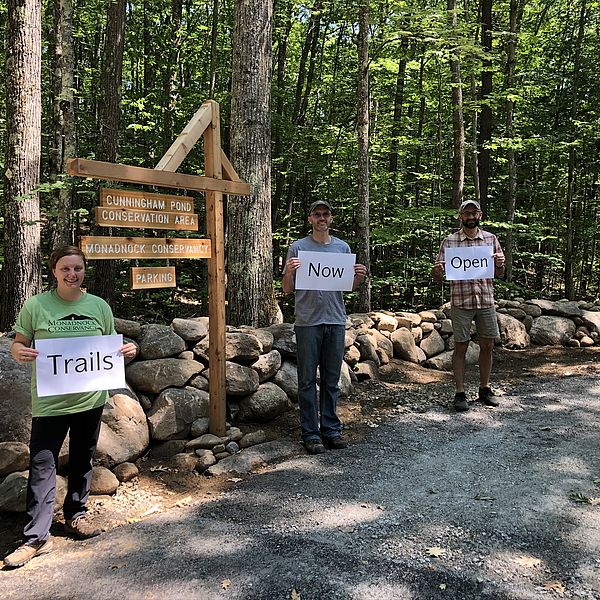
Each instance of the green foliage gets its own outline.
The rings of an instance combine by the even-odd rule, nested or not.
[[[448,25],[447,3],[411,0],[371,1],[370,70],[370,186],[371,276],[374,306],[394,309],[433,305],[448,299],[448,288],[433,282],[429,273],[441,240],[457,226],[451,203],[453,150],[450,57],[460,58],[466,138],[465,197],[473,197],[473,139],[470,132],[472,116],[483,107],[478,94],[484,59],[490,58],[494,91],[487,101],[493,113],[493,138],[487,146],[492,157],[487,226],[505,244],[512,238],[513,281],[496,283],[499,295],[560,297],[564,289],[567,199],[571,161],[573,188],[573,269],[576,287],[591,298],[600,294],[599,266],[600,84],[595,74],[600,47],[600,12],[589,10],[577,70],[574,51],[581,3],[529,1],[525,5],[517,43],[515,79],[510,86],[505,74],[509,39],[509,0],[494,2],[493,51],[488,58],[479,43],[476,5],[459,3],[459,24],[455,30]],[[290,241],[307,234],[306,207],[316,199],[325,199],[335,206],[334,232],[354,245],[357,196],[357,5],[326,0],[316,5],[279,0],[275,3],[273,59],[273,221],[274,263],[278,271]],[[194,0],[184,3],[180,28],[173,22],[171,2],[151,0],[127,6],[119,162],[153,167],[206,98],[209,90],[212,1]],[[101,68],[105,41],[106,2],[75,3],[75,92],[79,156],[94,159],[98,142],[98,107],[102,101]],[[74,182],[73,228],[76,235],[90,234],[92,209],[97,203],[97,183],[87,179],[51,181],[48,175],[53,141],[52,9],[48,3],[44,13],[43,140],[42,184],[31,193],[40,193],[44,234],[56,215],[55,191]],[[120,314],[138,318],[145,314],[170,316],[178,310],[198,314],[206,311],[205,263],[178,261],[178,291],[129,292],[126,261],[116,282]],[[216,99],[221,105],[223,145],[228,152],[230,86],[234,0],[220,3],[217,45]],[[516,214],[509,220],[509,152],[514,152],[516,165]],[[201,142],[187,157],[181,171],[203,173]],[[507,103],[514,103],[513,132],[506,130]],[[0,33],[6,34],[6,6],[0,3]],[[0,109],[0,133],[6,141],[6,113]],[[282,299],[285,311],[291,316],[290,298]],[[5,53],[0,53],[0,69],[5,70]],[[122,230],[116,235],[141,234],[133,230]]]

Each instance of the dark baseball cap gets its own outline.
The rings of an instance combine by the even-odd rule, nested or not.
[[[332,207],[331,204],[326,201],[325,201],[319,200],[321,201],[316,201],[312,203],[309,207],[308,212],[309,215],[313,213],[315,209],[319,206],[325,206],[332,213],[334,212]]]
[[[477,201],[471,200],[465,200],[460,204],[459,209],[459,213],[460,213],[464,212],[466,208],[470,205],[472,205],[479,211],[481,211],[481,207],[480,205]]]

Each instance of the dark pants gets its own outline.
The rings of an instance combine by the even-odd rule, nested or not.
[[[69,432],[68,490],[63,507],[65,519],[71,519],[86,512],[86,506],[91,486],[93,459],[99,435],[103,407],[68,415],[33,418],[30,442],[30,463],[26,505],[28,521],[24,529],[24,543],[33,544],[48,538],[54,510],[56,490],[56,475],[59,453],[66,436]]]
[[[298,381],[298,397],[302,435],[303,441],[320,441],[322,437],[332,439],[341,435],[342,425],[336,411],[339,389],[338,385],[344,353],[345,325],[322,324],[314,326],[296,326]],[[320,374],[320,392],[317,400],[316,376],[318,366]]]

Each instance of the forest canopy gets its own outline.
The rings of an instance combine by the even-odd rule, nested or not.
[[[600,2],[583,0],[380,1],[315,0],[311,3],[276,0],[272,6],[270,113],[271,183],[270,202],[274,278],[278,280],[289,243],[307,232],[306,207],[319,198],[335,206],[334,231],[355,247],[360,189],[358,134],[360,58],[357,48],[361,10],[368,12],[368,196],[371,302],[374,307],[396,310],[438,305],[447,299],[447,291],[431,280],[431,266],[440,242],[456,225],[456,194],[483,202],[486,228],[497,234],[509,260],[508,277],[497,285],[505,296],[575,297],[597,299],[600,294],[598,177],[600,169],[600,80],[595,76],[600,48]],[[64,175],[65,124],[60,116],[66,102],[72,103],[72,152],[79,157],[153,168],[203,102],[212,97],[221,105],[222,147],[230,154],[232,67],[235,0],[108,1],[43,1],[40,14],[41,82],[39,177],[35,187],[26,193],[12,191],[12,80],[18,41],[11,34],[11,1],[0,3],[0,29],[7,48],[0,58],[8,93],[0,113],[3,183],[0,193],[3,272],[12,258],[13,231],[8,225],[16,202],[39,197],[40,256],[47,256],[59,236],[59,223],[73,242],[95,230],[93,209],[98,203],[97,183]],[[117,262],[113,278],[115,313],[124,317],[172,318],[177,313],[206,314],[206,263],[182,259],[177,264],[178,290],[131,292],[125,260]],[[65,11],[72,14],[72,83],[64,84],[64,23]],[[204,174],[201,147],[191,152],[179,170],[193,174]],[[457,151],[464,160],[463,182],[457,182]],[[4,274],[2,292],[4,297],[15,284]],[[196,196],[196,209],[203,224],[204,199]],[[463,147],[457,145],[457,114],[464,137]],[[278,297],[289,317],[289,301]],[[140,235],[133,230],[120,230],[118,235]],[[462,91],[459,107],[456,90]]]

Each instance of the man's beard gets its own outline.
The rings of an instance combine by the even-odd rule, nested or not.
[[[480,220],[478,219],[470,219],[464,222],[463,221],[463,226],[468,229],[473,229],[479,226]]]

